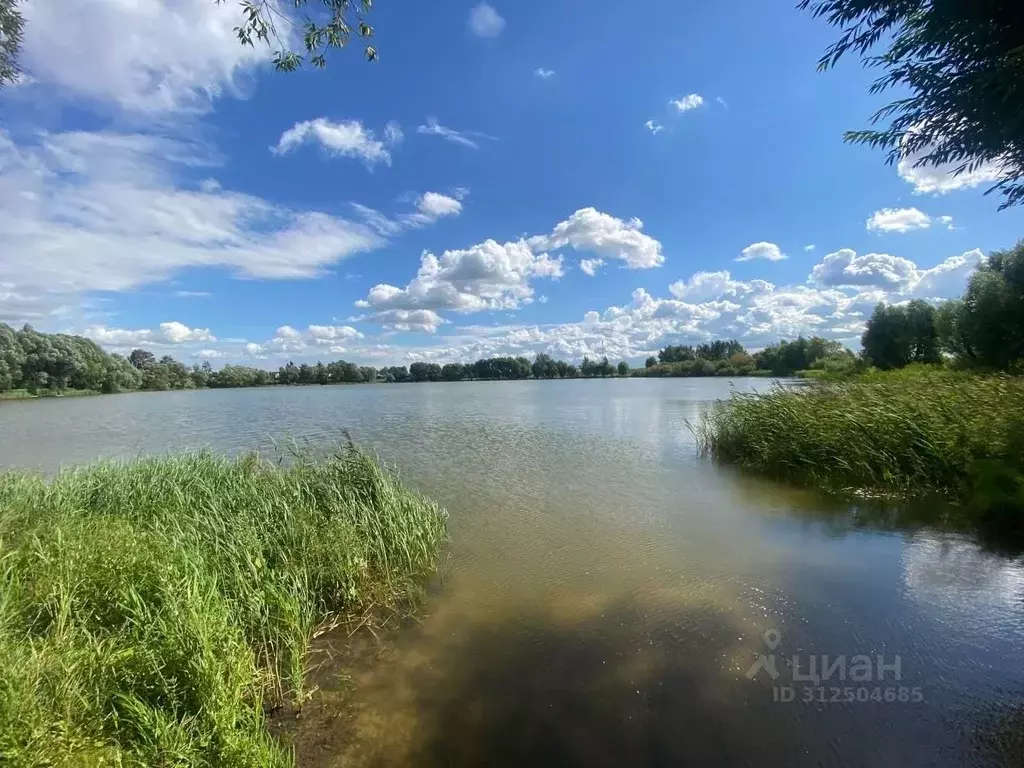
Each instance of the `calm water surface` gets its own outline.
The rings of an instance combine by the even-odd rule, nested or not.
[[[740,475],[698,459],[687,422],[697,420],[702,406],[737,389],[764,387],[768,382],[676,379],[394,385],[164,393],[0,403],[0,464],[53,469],[100,456],[129,456],[208,446],[230,452],[269,446],[269,438],[292,437],[320,446],[340,439],[342,429],[398,466],[404,478],[448,507],[453,547],[443,583],[428,600],[426,619],[385,645],[377,662],[357,671],[354,704],[342,718],[322,717],[299,738],[299,763],[314,765],[716,765],[841,766],[1015,765],[1024,763],[1024,563],[985,550],[964,536],[930,530],[883,530],[856,524],[856,510],[837,509],[814,495]],[[890,670],[869,680],[799,680],[826,657],[882,656],[887,665],[899,657],[901,680]],[[751,666],[763,653],[766,664],[750,679]]]

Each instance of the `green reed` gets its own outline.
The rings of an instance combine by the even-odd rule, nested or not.
[[[968,375],[934,367],[916,366],[896,372],[866,374],[844,382],[815,384],[796,388],[778,387],[760,394],[738,394],[711,407],[695,430],[701,450],[707,455],[781,478],[812,483],[830,490],[875,489],[904,495],[935,491],[963,501],[983,500],[989,509],[994,505],[1020,514],[1024,508],[1024,378]]]
[[[313,634],[325,624],[378,606],[400,607],[417,598],[436,567],[445,538],[445,512],[405,487],[373,458],[349,446],[318,462],[302,456],[282,467],[253,454],[232,460],[208,453],[95,464],[62,472],[52,479],[16,472],[0,475],[0,764],[18,766],[286,766],[292,758],[266,731],[265,711],[286,699],[301,703],[307,654]]]

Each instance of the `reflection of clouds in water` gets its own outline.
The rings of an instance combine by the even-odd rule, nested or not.
[[[930,607],[939,607],[961,615],[965,627],[997,623],[1008,629],[1024,630],[1024,563],[1021,559],[1013,560],[981,550],[978,546],[962,538],[937,534],[920,534],[907,538],[902,557],[903,575],[910,597]]]

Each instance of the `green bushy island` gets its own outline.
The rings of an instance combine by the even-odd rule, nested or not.
[[[12,766],[289,766],[293,756],[268,733],[265,713],[274,706],[305,700],[304,673],[313,634],[327,623],[380,607],[405,608],[417,599],[435,569],[445,538],[445,512],[405,486],[374,459],[350,445],[321,460],[299,457],[283,467],[253,453],[233,460],[206,453],[95,464],[61,472],[52,478],[12,471],[0,475],[0,761]]]

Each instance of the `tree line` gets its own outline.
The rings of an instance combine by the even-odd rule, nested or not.
[[[936,364],[948,359],[960,368],[1024,373],[1024,239],[1012,249],[994,252],[981,262],[969,279],[965,292],[960,298],[946,301],[934,306],[918,299],[902,305],[878,304],[869,320],[862,338],[863,356],[866,363],[885,370],[901,368],[913,363]]]
[[[625,360],[614,365],[606,356],[597,361],[585,356],[579,366],[540,352],[532,361],[524,356],[483,358],[473,363],[414,362],[410,366],[370,367],[342,360],[313,364],[289,362],[275,371],[232,364],[215,371],[209,362],[188,366],[168,355],[158,358],[149,350],[135,349],[128,357],[103,351],[93,340],[74,335],[42,333],[27,325],[18,330],[0,322],[0,393],[21,388],[35,394],[79,390],[102,392],[349,383],[591,378],[614,377],[791,375],[808,369],[844,376],[868,365],[890,370],[914,363],[936,364],[949,360],[960,367],[981,370],[1024,372],[1024,244],[1023,240],[1010,250],[994,252],[976,268],[962,297],[935,305],[921,300],[877,306],[865,327],[860,357],[837,342],[817,337],[778,341],[751,355],[738,340],[717,340],[697,345],[669,345],[646,360],[644,368],[632,369]]]

